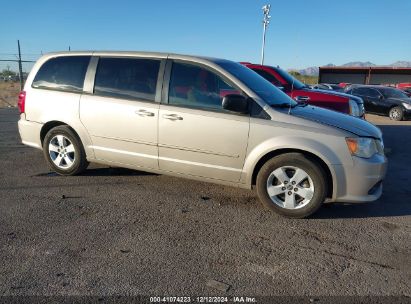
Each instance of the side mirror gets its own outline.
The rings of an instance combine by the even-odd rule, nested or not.
[[[383,95],[379,95],[378,99],[379,98],[381,100],[385,99],[384,98],[384,96]]]
[[[229,94],[225,96],[224,97],[222,101],[222,108],[229,111],[243,114],[247,114],[249,112],[248,105],[249,105],[248,98],[242,95],[234,94]]]

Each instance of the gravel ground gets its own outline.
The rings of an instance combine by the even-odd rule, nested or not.
[[[20,144],[16,122],[18,118],[16,109],[0,109],[0,295],[223,295],[284,296],[288,295],[391,296],[411,296],[411,187],[411,168],[409,162],[411,151],[411,122],[394,123],[383,117],[367,116],[369,120],[379,124],[384,133],[386,146],[389,150],[389,169],[382,198],[374,203],[355,205],[332,204],[324,207],[311,219],[293,220],[282,218],[264,209],[257,200],[255,192],[161,175],[92,165],[83,175],[74,177],[60,177],[50,172],[40,151]],[[211,284],[210,279],[224,284]]]

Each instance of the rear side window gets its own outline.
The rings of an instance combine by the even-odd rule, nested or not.
[[[81,92],[83,89],[83,85],[85,76],[90,58],[90,56],[68,56],[64,57],[59,57],[53,58],[44,63],[37,73],[32,84],[32,87],[37,88],[42,88],[68,91]]]
[[[264,70],[257,69],[253,69],[253,71],[254,71],[267,80],[277,86],[282,86],[281,82],[276,78],[268,72]]]
[[[381,94],[376,90],[371,88],[355,88],[354,90],[355,94],[357,94],[361,96],[372,97],[377,97]]]
[[[146,59],[114,58],[100,58],[99,61],[95,80],[94,93],[98,95],[112,97],[131,99],[141,99],[151,101],[155,100],[156,87],[160,63],[160,60]]]

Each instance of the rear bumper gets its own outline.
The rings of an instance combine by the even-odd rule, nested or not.
[[[28,121],[24,119],[24,114],[21,114],[21,118],[18,122],[18,128],[21,139],[23,144],[40,149],[42,149],[40,134],[43,124],[34,122]]]
[[[387,160],[385,156],[379,155],[374,155],[372,158],[368,159],[353,157],[353,166],[333,166],[336,174],[336,187],[337,192],[332,201],[341,202],[368,202],[377,200],[382,195],[383,181],[385,177],[387,168]]]

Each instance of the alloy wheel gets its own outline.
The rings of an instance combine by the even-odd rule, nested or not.
[[[50,141],[48,149],[49,151],[49,155],[52,161],[58,168],[66,170],[70,168],[74,163],[76,155],[76,151],[73,144],[66,136],[62,135],[55,135]]]
[[[267,192],[272,202],[282,208],[289,209],[299,209],[309,204],[314,195],[314,184],[307,172],[300,168],[292,166],[284,166],[276,169],[270,174],[267,180]]]
[[[396,120],[398,120],[400,118],[401,114],[399,110],[397,109],[392,109],[390,112],[390,118]]]

